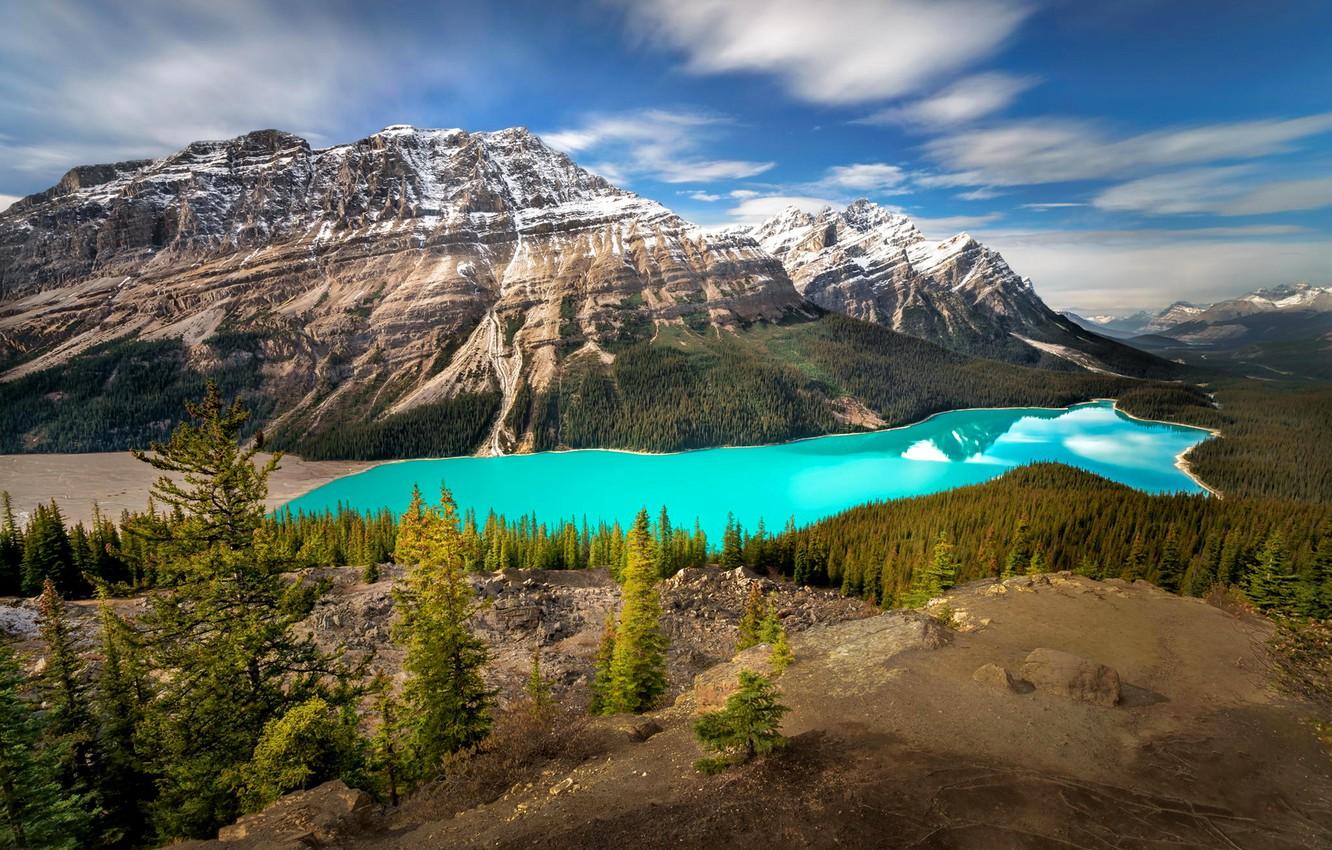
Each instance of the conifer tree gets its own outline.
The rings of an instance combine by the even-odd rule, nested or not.
[[[780,703],[781,694],[766,676],[748,670],[740,671],[738,689],[729,696],[723,709],[703,714],[694,723],[694,734],[702,745],[718,755],[696,762],[696,768],[705,773],[717,772],[729,765],[743,762],[762,754],[766,754],[785,744],[785,739],[780,733],[781,718],[790,710]]]
[[[794,660],[794,653],[790,646],[788,635],[784,627],[779,624],[776,635],[771,644],[770,662],[776,674],[781,674]]]
[[[1026,571],[1026,575],[1039,575],[1049,571],[1048,563],[1044,554],[1040,549],[1033,552]]]
[[[542,719],[548,717],[554,705],[551,683],[542,673],[540,661],[540,647],[533,649],[532,659],[527,680],[524,689],[529,709],[534,717]]]
[[[1156,573],[1156,584],[1163,589],[1173,592],[1179,592],[1183,569],[1180,556],[1176,532],[1172,526],[1167,532],[1163,545],[1159,563]]]
[[[25,595],[35,595],[41,592],[45,580],[51,578],[60,594],[75,596],[83,589],[81,576],[77,569],[71,543],[57,504],[53,501],[48,505],[38,505],[24,535],[23,573],[22,590]]]
[[[910,588],[901,600],[903,607],[918,608],[935,598],[954,585],[960,566],[957,559],[954,546],[945,534],[941,533],[933,548],[929,562],[914,572]],[[1035,561],[1034,556],[1029,563]]]
[[[75,850],[83,847],[90,830],[89,817],[82,798],[62,786],[59,778],[62,745],[45,740],[43,724],[33,706],[23,695],[24,677],[9,645],[0,641],[0,845],[18,850]]]
[[[149,609],[141,621],[152,668],[160,685],[141,725],[142,753],[150,757],[159,790],[151,811],[158,839],[208,836],[240,814],[237,780],[269,722],[312,697],[331,695],[349,676],[340,663],[316,649],[312,636],[298,637],[293,628],[307,615],[317,596],[311,588],[283,576],[291,564],[264,518],[268,475],[277,467],[278,455],[257,466],[258,443],[244,448],[241,435],[249,413],[238,403],[224,404],[211,381],[202,402],[187,404],[188,419],[175,429],[167,442],[135,455],[165,473],[152,488],[154,500],[170,509],[170,521],[141,523],[131,527],[160,553],[159,577],[170,590],[149,597]]]
[[[758,583],[754,581],[751,585],[739,623],[738,630],[737,652],[742,651],[761,642],[761,627],[767,611],[767,607],[762,590]]]
[[[588,708],[589,712],[595,715],[612,713],[613,692],[612,687],[612,662],[614,657],[616,633],[616,616],[612,610],[606,618],[594,662],[594,671]]]
[[[1332,526],[1325,529],[1315,550],[1308,572],[1303,581],[1303,588],[1300,601],[1303,614],[1310,617],[1324,619],[1332,619]]]
[[[16,595],[21,592],[23,581],[23,556],[24,550],[23,535],[16,522],[9,492],[4,490],[0,495],[0,503],[3,507],[0,511],[0,595]]]
[[[1017,521],[1002,575],[1006,578],[1027,573],[1032,555],[1032,547],[1028,522],[1024,516]]]
[[[1146,572],[1147,564],[1147,559],[1144,542],[1141,533],[1135,533],[1131,543],[1129,553],[1124,563],[1120,576],[1123,580],[1131,582],[1144,577]]]
[[[90,711],[83,674],[83,664],[75,647],[65,616],[63,602],[51,578],[47,578],[38,601],[38,618],[39,632],[46,646],[48,662],[40,677],[43,696],[50,706],[45,729],[47,736],[58,744],[65,757],[62,767],[63,781],[82,796],[91,794],[98,767],[91,732]]]
[[[139,638],[128,624],[103,603],[100,607],[100,653],[102,662],[96,680],[92,699],[99,759],[98,800],[103,809],[99,825],[102,836],[113,835],[117,840],[103,844],[133,846],[145,834],[148,823],[148,807],[153,795],[152,778],[145,768],[146,758],[138,750],[137,737],[151,694],[149,675]]]
[[[447,488],[442,488],[439,505],[424,509],[418,489],[398,531],[395,560],[408,568],[396,597],[400,614],[395,636],[405,649],[404,670],[409,674],[403,691],[404,723],[408,724],[409,767],[416,778],[430,778],[442,768],[445,756],[479,744],[491,731],[493,694],[481,675],[489,656],[484,643],[471,632],[467,620],[478,608],[464,569],[463,543],[455,503]]]
[[[1296,581],[1282,537],[1278,532],[1272,532],[1257,555],[1254,567],[1248,576],[1244,587],[1246,596],[1259,608],[1285,614],[1293,613],[1296,601]]]
[[[611,713],[639,713],[653,708],[667,688],[666,665],[667,640],[661,625],[661,609],[656,580],[655,561],[646,509],[639,512],[629,533],[622,594],[623,602],[616,632],[610,670],[610,695],[606,708]]]
[[[721,567],[726,570],[732,570],[743,566],[742,541],[742,536],[740,527],[734,518],[733,514],[729,513],[723,536],[723,547],[720,560]]]
[[[398,806],[400,789],[404,771],[403,754],[405,747],[403,726],[400,718],[399,703],[392,692],[391,681],[382,673],[378,673],[371,685],[378,725],[369,743],[369,769],[382,777],[382,791],[392,806]]]

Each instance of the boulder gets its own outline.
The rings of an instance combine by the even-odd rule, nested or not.
[[[1009,670],[999,665],[992,663],[988,663],[978,668],[973,674],[973,680],[981,684],[995,689],[1016,692],[1020,690],[1019,683]]]
[[[235,823],[219,830],[216,846],[237,850],[245,848],[304,848],[334,845],[365,827],[373,812],[373,802],[366,792],[350,788],[338,779],[309,790],[292,793],[284,796],[260,812],[242,817]],[[214,844],[210,842],[196,846],[205,847]]]
[[[1121,696],[1121,683],[1119,675],[1114,669],[1074,654],[1049,648],[1036,648],[1026,657],[1021,676],[1040,690],[1078,701],[1104,706],[1113,706],[1119,703]]]
[[[660,724],[651,718],[639,716],[626,716],[622,722],[618,724],[616,728],[627,735],[632,741],[641,742],[648,740],[663,730]]]

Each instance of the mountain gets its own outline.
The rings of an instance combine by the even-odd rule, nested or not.
[[[790,207],[749,231],[761,246],[782,261],[797,290],[816,305],[969,353],[1026,364],[1142,375],[1162,372],[1165,364],[1081,327],[1050,309],[1037,295],[1030,280],[1017,274],[1000,254],[962,233],[939,242],[928,240],[906,216],[862,199],[839,211],[827,207],[815,215]]]
[[[196,366],[216,358],[253,360],[266,348],[261,377],[267,395],[280,399],[272,429],[304,432],[351,409],[398,413],[462,395],[497,394],[501,400],[488,441],[494,451],[509,448],[515,437],[502,425],[521,386],[540,392],[558,379],[557,361],[575,352],[605,359],[613,346],[650,336],[658,323],[719,330],[755,321],[813,315],[777,263],[746,238],[707,235],[668,210],[590,174],[522,128],[485,133],[392,126],[356,142],[318,150],[292,134],[267,129],[222,142],[199,142],[163,159],[74,168],[51,190],[21,199],[0,216],[0,365],[8,381],[34,373],[116,340],[182,340]],[[222,351],[202,344],[221,335],[248,336]]]
[[[1332,289],[1300,283],[1267,288],[1206,306],[1177,302],[1152,318],[1129,344],[1182,362],[1267,380],[1332,377]]]
[[[966,237],[926,244],[908,221],[867,203],[854,204],[816,235],[810,222],[785,245],[773,224],[760,232],[794,271],[746,232],[707,233],[659,205],[593,175],[522,128],[477,133],[396,125],[355,142],[319,149],[293,134],[267,129],[224,141],[197,142],[165,158],[74,168],[57,185],[0,211],[0,452],[118,450],[163,437],[185,399],[197,397],[205,377],[248,404],[269,445],[314,458],[422,457],[586,446],[666,450],[778,440],[910,420],[954,406],[1054,405],[1117,393],[1126,385],[1098,373],[1158,374],[1171,364],[1087,333],[1052,313],[998,255]],[[875,284],[840,272],[842,250],[876,277],[902,281],[901,304],[875,293]],[[821,238],[837,285],[813,286],[808,255]],[[1056,370],[1026,369],[954,353],[968,352]],[[884,321],[878,328],[827,312],[825,307]],[[822,297],[821,290],[865,293],[863,302]],[[904,262],[882,259],[892,241]],[[956,351],[895,332],[898,327]]]
[[[1072,310],[1064,310],[1059,314],[1080,327],[1103,336],[1122,340],[1131,338],[1144,332],[1146,324],[1152,319],[1152,314],[1141,311],[1125,317],[1118,317],[1111,315],[1097,315],[1085,316]]]

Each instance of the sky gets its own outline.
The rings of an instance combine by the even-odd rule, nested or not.
[[[1119,314],[1179,301],[1210,302],[1261,287],[1306,280],[1332,286],[1332,4],[1324,0],[1114,0],[595,0],[359,3],[336,0],[128,0],[124,2],[0,1],[0,206],[51,185],[72,165],[167,154],[194,140],[224,138],[267,126],[290,130],[321,146],[351,141],[393,123],[489,130],[522,124],[597,173],[706,225],[759,221],[791,204],[811,210],[864,197],[905,211],[931,238],[966,231],[999,250],[1053,307]]]

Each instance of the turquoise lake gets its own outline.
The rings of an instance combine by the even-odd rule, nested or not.
[[[343,505],[360,510],[405,510],[413,483],[431,500],[443,482],[451,489],[461,509],[473,508],[482,520],[491,509],[512,519],[533,513],[541,522],[619,520],[626,525],[641,506],[654,513],[665,504],[674,523],[691,525],[697,517],[710,539],[718,542],[729,510],[750,531],[762,516],[769,530],[779,530],[790,516],[802,525],[865,502],[920,495],[985,481],[1017,466],[1038,461],[1060,461],[1150,493],[1203,492],[1203,488],[1176,467],[1176,456],[1210,436],[1202,429],[1136,420],[1117,411],[1108,400],[1057,409],[976,409],[947,412],[910,426],[870,433],[822,437],[769,446],[722,448],[667,454],[642,454],[598,449],[493,457],[463,457],[386,463],[336,480],[287,503],[292,511],[317,512]]]

